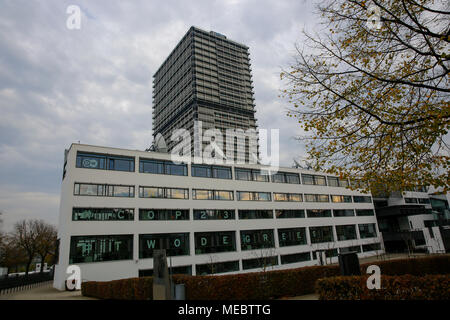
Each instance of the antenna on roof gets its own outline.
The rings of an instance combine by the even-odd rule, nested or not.
[[[144,151],[150,152],[148,151],[156,152],[167,153],[168,151],[168,149],[164,138],[161,133],[158,133],[155,138],[151,146],[147,149]]]
[[[302,169],[313,170],[311,162],[304,159],[303,158],[298,161],[294,158],[293,159],[294,165],[292,166],[293,168]]]

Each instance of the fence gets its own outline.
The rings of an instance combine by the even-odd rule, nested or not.
[[[53,279],[53,272],[44,272],[42,273],[37,273],[25,275],[8,276],[0,277],[0,295],[5,294],[12,293],[16,292],[46,285],[50,283]]]

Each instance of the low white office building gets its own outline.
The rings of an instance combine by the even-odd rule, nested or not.
[[[336,262],[338,253],[348,251],[357,251],[360,257],[381,254],[383,250],[371,196],[345,188],[347,181],[315,172],[293,168],[282,168],[274,175],[261,175],[262,165],[237,165],[174,164],[170,159],[170,154],[74,144],[66,151],[62,185],[58,234],[59,244],[59,257],[55,270],[54,287],[63,291],[67,277],[66,270],[69,265],[80,266],[82,281],[101,281],[151,275],[153,267],[152,249],[166,249],[173,273],[202,274],[238,273],[291,268]]]

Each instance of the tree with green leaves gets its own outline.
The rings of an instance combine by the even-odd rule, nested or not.
[[[376,186],[386,192],[411,189],[416,186],[429,185],[448,191],[450,186],[449,170],[450,162],[450,148],[447,140],[450,122],[449,85],[450,11],[448,1],[438,0],[324,0],[317,7],[317,14],[325,27],[322,32],[312,35],[305,31],[304,47],[298,47],[294,64],[280,74],[285,81],[284,95],[293,106],[287,115],[296,118],[306,133],[298,139],[304,141],[308,157],[315,169],[362,181],[365,185]]]

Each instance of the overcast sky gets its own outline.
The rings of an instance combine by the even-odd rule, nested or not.
[[[258,124],[260,128],[280,128],[280,156],[282,165],[291,166],[292,158],[302,154],[302,147],[292,138],[300,133],[299,124],[285,115],[287,106],[279,97],[281,84],[279,75],[282,67],[286,67],[292,62],[295,43],[300,41],[302,28],[314,29],[316,20],[313,15],[312,1],[296,0],[275,1],[255,0],[220,0],[113,1],[109,0],[69,1],[54,0],[40,1],[0,0],[0,211],[4,212],[4,231],[8,231],[17,220],[32,218],[43,219],[57,226],[64,150],[74,142],[96,145],[143,150],[150,145],[152,138],[152,75],[192,25],[224,34],[230,39],[247,45],[250,49]],[[66,26],[68,5],[78,5],[82,11],[80,30],[69,30]]]

